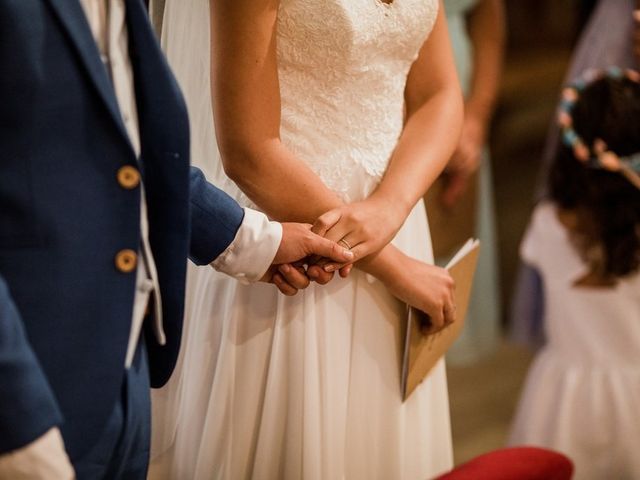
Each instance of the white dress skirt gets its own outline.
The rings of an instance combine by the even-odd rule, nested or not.
[[[510,445],[534,445],[555,449],[569,456],[575,463],[575,480],[635,480],[640,478],[640,416],[638,412],[640,404],[640,273],[623,280],[614,288],[575,288],[572,283],[586,273],[586,267],[571,244],[566,230],[557,219],[555,205],[543,201],[535,210],[521,249],[523,260],[538,270],[543,278],[545,311],[544,318],[547,342],[535,358],[528,374],[509,440]]]
[[[400,393],[400,361],[405,307],[378,281],[356,269],[347,280],[336,278],[327,286],[312,285],[295,297],[281,296],[271,284],[244,285],[209,268],[189,266],[186,321],[180,359],[169,385],[153,394],[152,479],[426,479],[452,468],[452,453],[445,365],[441,363],[405,404]],[[306,162],[335,193],[348,202],[366,198],[381,180],[403,125],[404,87],[408,71],[436,18],[437,0],[395,0],[390,6],[375,0],[282,0],[278,19],[278,63],[282,101],[281,139],[301,160]],[[204,170],[208,178],[247,206],[252,204],[223,173],[217,153],[210,104],[208,68],[208,0],[168,0],[163,29],[163,46],[185,93],[192,117],[192,162]],[[424,206],[418,204],[393,242],[412,257],[431,263],[433,259]]]

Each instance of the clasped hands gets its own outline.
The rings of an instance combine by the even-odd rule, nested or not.
[[[403,224],[410,211],[385,198],[374,194],[368,199],[333,209],[320,216],[313,225],[292,223],[283,223],[283,240],[271,267],[263,279],[276,285],[283,294],[293,296],[300,290],[308,287],[311,281],[324,285],[332,280],[337,271],[341,277],[347,277],[356,262],[364,269],[389,244]],[[453,297],[454,283],[446,270],[408,257],[395,248],[389,255],[394,260],[382,271],[376,270],[375,276],[383,282],[389,291],[401,300],[427,313],[431,318],[434,332],[455,320],[455,303]]]

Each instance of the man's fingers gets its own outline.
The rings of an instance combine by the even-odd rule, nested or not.
[[[309,257],[308,256],[307,262],[306,262],[308,266],[315,265],[322,267],[329,262],[328,261],[328,260],[318,255],[313,255]]]
[[[350,264],[345,266],[339,270],[339,273],[342,278],[347,278],[351,272],[351,271],[353,268],[353,264]]]
[[[297,289],[292,286],[286,282],[279,272],[273,276],[272,281],[280,291],[282,294],[289,296],[295,296],[297,293]]]
[[[352,263],[338,263],[332,262],[330,263],[326,263],[323,267],[323,271],[332,273],[338,271],[351,264]]]
[[[288,264],[285,264],[278,267],[278,269],[280,274],[283,278],[286,283],[298,290],[307,288],[309,286],[310,282],[303,268],[296,268]]]
[[[310,230],[315,233],[321,236],[324,236],[328,230],[332,228],[341,218],[342,214],[340,209],[334,209],[320,216],[316,221]]]
[[[318,265],[308,267],[307,274],[312,280],[321,285],[325,285],[331,281],[335,273],[330,272],[326,272],[322,267]]]

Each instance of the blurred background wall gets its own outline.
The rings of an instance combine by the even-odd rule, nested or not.
[[[519,241],[527,222],[532,205],[531,201],[538,178],[539,163],[547,132],[554,113],[560,87],[578,34],[585,22],[594,2],[585,0],[507,0],[508,40],[504,76],[490,140],[494,169],[498,222],[502,297],[505,304],[503,311],[507,314],[517,263]]]

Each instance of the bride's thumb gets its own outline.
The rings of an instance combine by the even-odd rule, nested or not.
[[[328,231],[334,226],[338,223],[341,217],[341,213],[340,209],[335,209],[327,212],[320,216],[315,222],[312,227],[312,232],[324,237]]]

